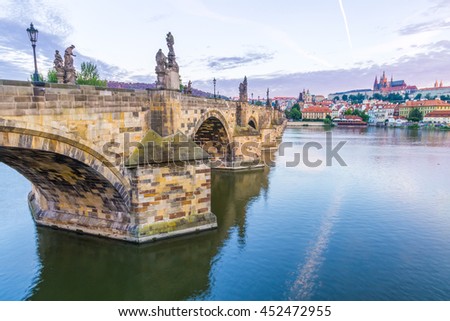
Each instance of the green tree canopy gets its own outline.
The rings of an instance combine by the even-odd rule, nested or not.
[[[450,95],[441,95],[440,98],[442,101],[448,101],[446,102],[450,101]]]
[[[84,85],[91,85],[95,86],[106,87],[107,81],[105,80],[101,80],[98,72],[97,67],[98,66],[93,63],[89,62],[83,62],[81,65],[81,70],[82,71],[77,74],[77,84]]]
[[[359,93],[356,95],[351,95],[347,98],[354,104],[360,104],[365,100],[365,96],[363,94]]]
[[[290,114],[292,119],[295,120],[301,120],[302,117],[302,113],[297,109],[293,109],[295,108],[291,109],[291,113]]]
[[[372,99],[379,100],[384,100],[384,96],[379,93],[374,93],[372,97]]]
[[[408,116],[408,120],[410,121],[417,122],[421,121],[423,119],[423,115],[422,112],[417,108],[415,108],[411,110]]]
[[[292,108],[288,109],[285,110],[286,117],[289,119],[296,120],[301,120],[302,118],[302,114],[300,111],[300,105],[297,103],[293,105]]]
[[[397,93],[390,93],[387,97],[387,99],[386,100],[393,103],[397,103],[404,102],[404,98],[401,94]]]
[[[332,124],[332,119],[330,115],[326,115],[326,118],[323,120],[325,125],[332,125],[333,123]]]
[[[347,109],[344,114],[345,115],[355,115],[361,117],[364,122],[368,122],[369,118],[369,115],[368,115],[364,112],[358,109],[353,110],[349,109]]]
[[[364,122],[368,122],[369,118],[369,115],[368,115],[363,111],[356,109],[355,111],[354,109],[353,115],[355,115],[361,117]]]
[[[52,69],[50,69],[49,71],[48,69],[47,78],[47,82],[52,83],[57,83],[58,79],[57,81],[57,74],[56,70]]]

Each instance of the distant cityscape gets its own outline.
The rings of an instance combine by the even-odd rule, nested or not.
[[[402,95],[408,95],[407,99],[413,95],[421,94],[422,97],[430,99],[439,97],[441,95],[446,95],[450,94],[450,86],[444,86],[443,82],[436,80],[433,86],[424,88],[419,88],[415,85],[409,85],[403,80],[394,80],[392,74],[389,81],[384,70],[379,80],[376,75],[372,89],[355,89],[342,92],[330,93],[327,98],[331,100],[338,98],[339,99],[345,99],[345,96],[358,95],[362,95],[366,98],[374,97],[379,99],[379,95],[388,96],[391,94]]]
[[[408,116],[414,108],[421,112],[423,122],[435,124],[450,124],[450,86],[445,86],[443,82],[436,80],[433,86],[423,88],[419,88],[415,85],[407,84],[405,80],[397,80],[391,75],[389,80],[384,70],[380,77],[376,76],[371,89],[354,89],[346,91],[331,93],[327,96],[313,94],[307,89],[303,89],[297,97],[292,96],[254,97],[251,93],[248,98],[248,103],[258,105],[267,105],[269,99],[270,106],[289,112],[296,105],[303,120],[323,120],[328,118],[332,120],[363,121],[359,113],[367,115],[365,123],[372,125],[389,124],[400,125],[408,122]],[[156,84],[142,83],[129,83],[109,81],[107,86],[111,88],[136,89],[154,89]],[[215,92],[215,94],[192,88],[192,96],[230,100],[239,100],[239,97],[228,97]],[[350,111],[355,112],[350,115]]]
[[[287,111],[288,117],[313,121],[329,119],[335,121],[346,121],[354,123],[359,121],[371,125],[401,125],[408,124],[411,119],[411,111],[416,110],[422,123],[446,125],[450,123],[450,86],[445,86],[442,81],[437,80],[432,87],[419,88],[415,85],[409,85],[403,80],[394,80],[392,75],[389,81],[384,71],[379,79],[376,75],[372,89],[356,89],[340,92],[330,93],[326,99],[323,95],[315,95],[306,90],[301,91],[298,97],[274,97],[273,99],[280,108]],[[298,109],[299,113],[290,114],[289,112],[293,107]]]

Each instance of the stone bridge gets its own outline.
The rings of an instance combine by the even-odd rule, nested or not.
[[[135,242],[142,242],[215,228],[217,220],[211,210],[211,168],[221,170],[251,169],[262,165],[261,156],[264,150],[275,148],[285,126],[281,113],[270,107],[256,106],[245,103],[195,97],[173,90],[125,90],[61,84],[34,84],[27,82],[0,80],[0,160],[25,176],[33,184],[28,200],[35,222],[42,225]]]

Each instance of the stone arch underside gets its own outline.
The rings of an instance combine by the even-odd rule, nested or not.
[[[215,166],[219,166],[232,160],[232,150],[229,136],[223,120],[222,121],[215,115],[210,115],[210,116],[202,120],[194,134],[194,141],[204,149],[211,157]]]
[[[0,127],[0,161],[13,168],[27,178],[34,185],[29,197],[30,205],[35,219],[38,223],[75,230],[81,229],[90,233],[102,235],[120,234],[127,235],[132,218],[129,213],[130,198],[128,189],[117,176],[112,165],[104,162],[93,156],[94,152],[88,148],[82,149],[77,142],[73,142],[63,137],[58,137],[48,133],[39,133],[18,128]]]

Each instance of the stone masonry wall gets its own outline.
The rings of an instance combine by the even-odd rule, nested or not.
[[[138,237],[143,240],[171,236],[187,229],[196,231],[216,226],[216,218],[211,212],[211,194],[210,190],[211,184],[211,169],[205,164],[197,161],[192,164],[176,163],[163,166],[145,166],[129,170],[132,184],[132,210],[135,214],[135,222],[138,226]]]
[[[79,138],[91,143],[91,147],[102,154],[105,143],[113,141],[118,143],[115,152],[122,153],[125,145],[124,138],[126,134],[129,142],[139,142],[145,134],[149,128],[148,121],[148,92],[144,90],[97,89],[92,86],[77,86],[49,84],[45,87],[32,87],[29,83],[23,82],[0,81],[0,118],[17,120],[27,123],[38,124],[48,128],[53,128],[69,134],[76,134]]]

